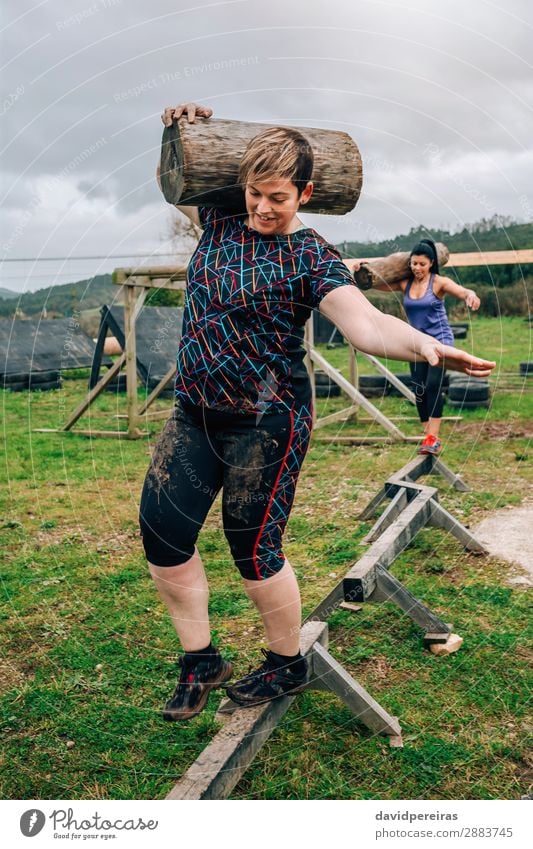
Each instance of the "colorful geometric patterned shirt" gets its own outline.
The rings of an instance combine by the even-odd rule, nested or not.
[[[176,396],[193,404],[231,412],[258,413],[284,411],[310,399],[310,384],[303,361],[305,353],[302,345],[305,322],[324,296],[337,287],[355,284],[352,275],[342,261],[339,253],[312,228],[303,228],[289,235],[264,235],[246,225],[244,215],[233,215],[211,208],[199,207],[199,215],[203,234],[188,266],[182,335],[177,356]]]

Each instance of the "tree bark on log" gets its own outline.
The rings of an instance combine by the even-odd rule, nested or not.
[[[215,207],[240,212],[245,211],[244,194],[237,182],[239,164],[248,142],[255,136],[271,125],[227,120],[198,118],[192,124],[183,116],[164,129],[161,150],[161,183],[165,199],[172,204]],[[358,147],[348,134],[343,132],[309,128],[295,128],[308,139],[314,154],[313,182],[314,192],[304,211],[327,214],[345,214],[354,208],[360,195],[362,183],[362,162]]]
[[[363,290],[367,290],[380,284],[394,285],[406,279],[410,272],[410,251],[393,253],[383,258],[369,259],[362,262],[359,271],[354,272],[354,278],[359,288]],[[450,255],[447,246],[442,243],[436,243],[439,268],[447,263]]]

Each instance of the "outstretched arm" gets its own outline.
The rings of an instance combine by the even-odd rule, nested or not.
[[[425,359],[432,365],[462,372],[478,377],[488,376],[496,363],[474,357],[466,352],[441,343],[432,337],[413,328],[405,322],[378,310],[354,287],[347,285],[332,290],[320,301],[320,311],[337,326],[341,333],[353,347],[367,353],[382,357],[413,362]]]
[[[467,307],[473,310],[477,310],[480,305],[480,300],[474,290],[466,288],[445,277],[439,275],[436,280],[437,286],[435,294],[449,294],[458,299],[465,301]]]

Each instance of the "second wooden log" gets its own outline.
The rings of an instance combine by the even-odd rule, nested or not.
[[[405,251],[391,254],[387,257],[363,260],[359,271],[354,272],[354,278],[359,288],[366,290],[381,284],[394,285],[406,279],[410,272],[410,252]],[[439,267],[447,263],[450,255],[447,246],[442,243],[436,244]]]

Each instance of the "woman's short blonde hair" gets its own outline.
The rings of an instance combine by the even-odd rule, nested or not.
[[[276,127],[262,131],[248,143],[242,158],[239,169],[239,182],[244,189],[248,182],[271,179],[288,178],[297,186],[299,196],[311,178],[314,158],[311,146],[307,139],[298,131],[290,128]]]

